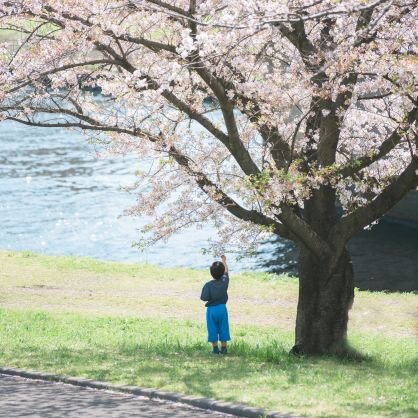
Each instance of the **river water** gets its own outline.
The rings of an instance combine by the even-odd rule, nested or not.
[[[145,218],[132,218],[121,216],[124,209],[135,203],[135,195],[122,190],[123,186],[130,185],[135,179],[134,172],[140,165],[133,157],[124,157],[102,160],[97,158],[95,148],[78,132],[52,128],[34,128],[7,121],[0,123],[0,249],[30,250],[47,254],[86,256],[117,261],[146,262],[167,266],[188,266],[194,268],[206,268],[212,260],[211,256],[202,254],[202,249],[214,232],[212,226],[184,231],[174,236],[166,243],[161,243],[142,252],[131,246],[140,238],[139,231],[149,220]],[[387,222],[382,222],[370,231],[365,231],[351,241],[350,246],[353,256],[357,285],[361,288],[409,291],[418,289],[418,229]],[[231,259],[231,269],[236,270],[259,270],[296,273],[296,250],[285,241],[280,239],[264,243],[255,257],[238,260]]]

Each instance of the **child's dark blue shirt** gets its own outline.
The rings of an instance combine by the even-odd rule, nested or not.
[[[200,299],[207,302],[205,305],[206,307],[219,305],[222,304],[226,304],[228,300],[228,295],[227,291],[229,284],[229,277],[228,273],[224,273],[224,275],[218,280],[212,279],[214,280],[209,281],[203,286]]]

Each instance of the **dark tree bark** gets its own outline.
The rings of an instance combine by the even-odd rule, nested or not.
[[[297,242],[299,249],[298,267],[299,271],[299,293],[297,313],[294,352],[309,354],[340,353],[346,349],[348,314],[354,299],[354,288],[353,271],[350,254],[345,246],[346,240],[342,235],[337,243],[330,244],[329,239],[330,230],[339,222],[336,207],[336,194],[334,189],[327,184],[314,191],[312,195],[305,203],[304,218],[327,246],[327,255],[320,258],[311,249],[302,242]]]
[[[321,263],[315,255],[304,246],[299,247],[299,296],[297,314],[294,352],[309,354],[338,353],[344,352],[346,348],[348,313],[352,306],[354,299],[354,285],[351,258],[346,249],[343,254],[336,263],[336,267],[330,272],[328,263]]]

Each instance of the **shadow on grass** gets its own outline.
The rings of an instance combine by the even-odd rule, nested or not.
[[[142,343],[134,342],[125,342],[77,347],[77,344],[43,346],[27,344],[9,354],[13,364],[6,358],[2,360],[13,366],[28,368],[56,373],[89,378],[95,380],[157,388],[212,398],[220,398],[227,401],[239,401],[241,396],[248,390],[252,391],[252,396],[256,396],[255,390],[264,391],[290,391],[288,396],[292,397],[292,390],[302,386],[308,391],[315,387],[326,385],[337,392],[354,385],[363,390],[364,382],[374,385],[382,379],[395,386],[406,379],[411,382],[417,366],[412,360],[405,361],[401,366],[383,364],[380,360],[371,356],[365,356],[355,350],[347,356],[309,357],[298,357],[288,354],[289,348],[280,341],[275,340],[253,345],[244,341],[235,341],[230,346],[230,354],[223,356],[210,354],[210,345],[203,342],[183,342],[173,339],[164,341],[151,339]],[[414,409],[408,403],[391,400],[379,406],[379,402],[383,402],[377,398],[368,402],[354,401],[345,401],[354,411],[358,406],[359,416],[362,409],[370,414],[371,401],[373,407],[380,408],[382,415],[401,416],[413,416]],[[393,394],[387,396],[394,398]]]
[[[372,408],[370,404],[354,401],[353,406],[359,416],[364,416],[370,413],[371,408],[374,416],[379,417],[383,417],[387,416],[401,418],[399,417],[412,418],[418,416],[418,407],[410,406],[400,409],[398,405],[389,406],[383,402],[385,400],[379,398],[374,400]],[[394,411],[391,413],[389,412]]]
[[[239,337],[230,344],[228,356],[213,356],[209,345],[203,339],[205,327],[193,322],[105,318],[88,318],[77,315],[56,315],[32,313],[22,314],[0,309],[0,364],[112,382],[149,387],[207,397],[240,402],[250,402],[261,407],[282,405],[284,400],[300,410],[309,410],[309,405],[335,403],[346,416],[353,416],[355,402],[368,404],[368,392],[376,392],[376,402],[382,403],[386,416],[408,416],[403,413],[410,407],[416,381],[417,365],[413,357],[414,341],[404,340],[394,341],[365,336],[354,339],[367,355],[353,349],[343,356],[311,357],[290,355],[291,339],[285,332],[262,332],[256,327],[244,327]],[[381,395],[388,400],[380,401]]]

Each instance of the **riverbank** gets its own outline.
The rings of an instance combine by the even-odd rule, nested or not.
[[[375,417],[386,416],[411,417],[417,413],[416,380],[416,321],[415,312],[417,296],[412,294],[356,292],[356,300],[350,318],[349,328],[350,342],[361,355],[355,359],[317,358],[296,358],[287,354],[292,345],[297,296],[297,280],[291,277],[256,273],[232,274],[229,307],[233,337],[229,357],[213,358],[205,341],[204,308],[198,298],[202,284],[209,278],[206,272],[187,269],[165,269],[153,266],[106,262],[83,258],[42,256],[30,253],[2,251],[0,257],[0,364],[10,366],[155,388],[249,404],[271,410],[288,411],[312,417]]]

